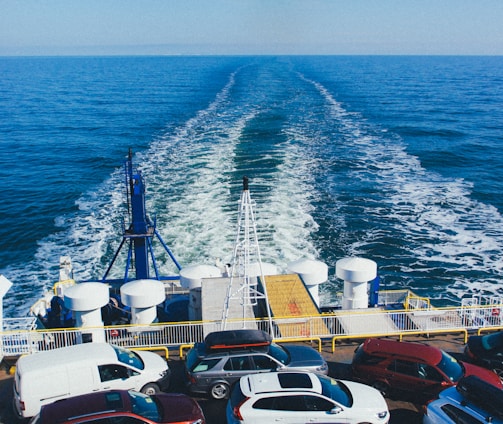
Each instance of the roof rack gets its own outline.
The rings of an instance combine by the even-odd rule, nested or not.
[[[230,350],[242,348],[250,348],[264,346],[269,346],[272,342],[272,337],[267,333],[261,330],[247,329],[242,329],[240,330],[229,330],[213,332],[207,335],[204,341],[207,349],[212,350]]]
[[[503,390],[500,389],[492,385],[473,375],[471,375],[460,379],[456,386],[457,390],[465,399],[489,413],[499,418],[503,418]]]

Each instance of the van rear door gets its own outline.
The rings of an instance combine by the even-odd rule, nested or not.
[[[30,417],[38,414],[42,405],[48,404],[60,399],[70,396],[68,375],[64,366],[59,369],[53,370],[50,376],[46,378],[41,378],[41,373],[27,373],[20,378],[17,385],[17,389],[20,395],[15,395],[16,408],[20,414],[25,417]]]

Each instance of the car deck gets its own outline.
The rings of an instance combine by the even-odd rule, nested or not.
[[[364,339],[343,340],[336,343],[334,353],[330,341],[322,345],[322,354],[329,365],[329,375],[336,378],[345,379],[351,379],[351,363],[354,351]],[[451,354],[456,358],[460,358],[465,347],[463,335],[455,335],[436,335],[431,337],[421,336],[412,336],[404,338],[404,341],[413,341],[427,343],[443,350]],[[0,372],[0,424],[9,424],[16,422],[12,410],[12,373],[7,372],[10,364],[4,364]],[[411,424],[422,423],[422,415],[420,405],[416,405],[412,402],[407,402],[387,399],[388,404],[391,414],[390,424],[399,424],[405,422]],[[196,398],[206,415],[207,424],[220,424],[225,423],[225,401],[217,401],[206,398]],[[170,350],[168,364],[172,371],[172,383],[170,387],[170,392],[184,392],[184,381],[183,362],[178,355],[178,350]],[[316,342],[312,347],[317,348]]]

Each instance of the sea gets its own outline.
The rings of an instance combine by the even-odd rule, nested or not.
[[[334,303],[344,284],[334,273],[338,259],[354,256],[375,260],[383,289],[411,289],[419,295],[430,297],[435,306],[458,305],[463,296],[478,294],[503,298],[503,56],[440,56],[135,56],[131,57],[0,57],[0,272],[13,283],[2,302],[5,317],[26,316],[32,303],[58,279],[59,256],[68,255],[72,259],[76,281],[100,280],[121,240],[123,218],[126,214],[123,165],[129,150],[146,183],[147,208],[164,240],[182,266],[232,261],[243,177],[248,177],[262,261],[285,271],[289,263],[303,257],[327,263],[330,277],[320,288],[322,306]],[[166,274],[177,270],[165,254],[157,264]]]

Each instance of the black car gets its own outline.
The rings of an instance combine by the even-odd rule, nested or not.
[[[465,349],[464,354],[467,361],[477,364],[494,371],[503,379],[503,331],[501,331],[481,336],[470,336]]]

